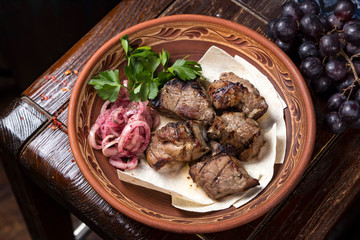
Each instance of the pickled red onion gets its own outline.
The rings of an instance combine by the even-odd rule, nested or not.
[[[91,146],[95,149],[102,150],[103,155],[109,158],[109,163],[119,169],[132,169],[136,168],[138,160],[137,155],[145,151],[150,141],[151,133],[151,129],[155,127],[159,122],[159,117],[157,112],[147,106],[148,102],[134,102],[129,100],[128,93],[125,88],[121,88],[118,99],[113,103],[106,101],[103,105],[97,119],[91,128],[88,138]]]

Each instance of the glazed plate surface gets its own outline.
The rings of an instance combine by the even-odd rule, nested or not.
[[[239,24],[218,18],[195,15],[177,15],[152,20],[139,24],[120,33],[103,45],[90,59],[80,73],[73,90],[69,106],[68,125],[70,144],[76,161],[80,169],[92,187],[110,204],[117,210],[138,221],[153,227],[168,231],[187,233],[199,233],[223,231],[248,223],[263,215],[278,204],[295,186],[308,164],[313,148],[315,136],[315,119],[313,107],[307,87],[296,67],[286,55],[270,41],[257,33]],[[96,94],[95,90],[87,83],[93,76],[102,71],[118,68],[120,73],[120,80],[124,77],[123,69],[125,56],[121,46],[120,39],[126,33],[132,46],[151,46],[156,53],[163,49],[170,52],[172,61],[190,55],[188,59],[198,61],[211,46],[217,46],[233,56],[238,55],[248,61],[269,79],[276,90],[287,105],[284,113],[287,133],[286,150],[284,163],[275,165],[274,177],[267,187],[255,198],[246,204],[238,208],[231,207],[225,210],[205,213],[195,213],[184,211],[174,208],[171,204],[171,196],[161,193],[119,181],[115,170],[101,153],[92,149],[87,139],[91,125],[95,121],[103,102]]]

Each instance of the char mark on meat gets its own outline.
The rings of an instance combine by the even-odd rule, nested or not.
[[[218,110],[222,110],[237,109],[235,110],[245,113],[249,117],[257,119],[263,115],[267,110],[268,106],[264,98],[260,94],[258,90],[248,81],[239,77],[231,72],[221,74],[219,79],[212,83],[209,87],[209,95],[215,109]]]
[[[258,180],[250,176],[239,160],[235,157],[231,155],[226,147],[220,146],[220,144],[214,141],[211,142],[212,148],[212,154],[207,155],[202,158],[201,161],[195,164],[190,167],[189,173],[194,182],[204,190],[210,198],[215,199],[215,200],[225,196],[245,191],[259,184]]]
[[[147,160],[150,166],[157,170],[161,170],[162,172],[177,171],[187,162],[199,159],[203,155],[210,151],[210,149],[205,142],[206,136],[206,131],[204,127],[201,123],[194,121],[188,121],[184,122],[170,123],[155,132],[146,151]]]
[[[244,113],[236,112],[225,112],[220,116],[216,116],[212,125],[208,131],[208,138],[218,141],[223,145],[229,145],[233,146],[236,150],[238,158],[242,161],[246,161],[256,157],[260,151],[265,142],[262,128],[254,119],[246,117]]]
[[[152,101],[152,106],[160,112],[167,116],[179,118],[183,120],[196,120],[204,122],[206,124],[211,124],[215,115],[215,113],[206,92],[196,80],[188,81],[183,81],[179,79],[174,79],[164,84],[157,97],[157,98]]]

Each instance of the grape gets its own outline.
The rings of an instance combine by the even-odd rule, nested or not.
[[[347,25],[355,23],[359,24],[360,23],[360,19],[354,18],[350,19],[349,20],[345,22],[344,27]]]
[[[331,95],[329,99],[328,98],[327,106],[329,110],[333,111],[337,111],[342,103],[346,100],[346,97],[340,93],[336,93],[332,95]]]
[[[357,90],[354,96],[354,100],[358,102],[360,105],[360,89],[358,90]]]
[[[328,97],[327,107],[331,112],[325,115],[325,119],[332,132],[337,133],[342,133],[347,126],[358,129],[360,129],[360,84],[358,80],[355,81],[356,74],[360,75],[360,20],[354,16],[357,6],[354,0],[338,0],[333,13],[327,16],[320,14],[321,10],[317,0],[303,0],[299,1],[284,1],[281,18],[271,20],[267,27],[267,33],[277,46],[285,52],[296,63],[301,60],[302,61],[299,68],[304,78],[308,80],[313,91],[324,97]]]
[[[276,39],[275,42],[276,45],[286,53],[289,54],[291,52],[292,46],[292,42],[287,42],[279,40],[281,39]]]
[[[331,27],[332,28],[341,30],[342,29],[344,25],[344,21],[341,20],[333,14],[331,14],[327,17],[327,21],[328,23]]]
[[[300,36],[300,40],[302,40],[299,42],[306,43],[304,42],[309,42],[314,43],[314,44],[318,42],[318,40],[314,37],[313,37],[306,35],[302,34],[304,35]]]
[[[353,64],[355,68],[356,73],[359,75],[360,75],[360,60],[356,59],[358,60],[353,60]]]
[[[349,43],[346,46],[346,51],[348,55],[348,56],[352,56],[356,54],[360,53],[360,46],[357,46],[353,44]]]
[[[356,8],[355,4],[352,1],[348,0],[341,0],[337,2],[337,3],[334,10],[334,14],[340,19],[346,20],[350,19],[354,15]]]
[[[296,21],[290,18],[282,17],[275,22],[273,27],[275,35],[277,36],[277,38],[285,42],[291,40],[296,36],[298,29],[298,27]]]
[[[322,29],[321,22],[318,16],[314,14],[305,14],[301,19],[299,25],[300,23],[300,30],[307,35],[314,37],[320,33],[321,33]]]
[[[326,122],[331,131],[332,132],[336,134],[340,134],[344,132],[346,128],[347,125],[341,120],[338,113],[336,112],[331,112],[327,114],[326,113],[325,120]]]
[[[322,26],[321,32],[325,34],[327,32],[331,30],[332,30],[332,28],[328,21],[326,17],[322,15],[318,15],[319,19],[321,23],[321,28]]]
[[[286,2],[282,7],[282,15],[283,17],[287,17],[291,18],[295,20],[299,20],[303,15],[303,12],[299,9],[299,5],[297,3],[290,1],[292,2]]]
[[[326,56],[333,56],[337,54],[339,52],[340,48],[340,44],[338,36],[334,34],[328,34],[330,35],[325,35],[320,39],[319,48],[321,52],[322,53]]]
[[[343,36],[343,32],[342,32],[338,34],[339,44],[340,42],[340,48],[344,50],[346,50],[347,43],[344,38]]]
[[[300,66],[300,70],[307,78],[312,79],[318,78],[321,75],[323,71],[323,66],[321,60],[317,57],[309,57],[305,59],[304,59],[301,64]]]
[[[342,93],[345,89],[351,86],[354,80],[354,76],[351,74],[347,74],[344,79],[343,79],[336,84],[335,87],[337,90],[337,91]]]
[[[305,0],[304,2],[300,3],[299,7],[303,14],[319,14],[320,10],[319,6],[315,1],[311,0]]]
[[[298,49],[298,53],[299,57],[303,60],[304,59],[311,56],[316,57],[319,55],[319,54],[318,50],[314,43],[310,42],[305,42],[301,44]]]
[[[335,59],[336,60],[330,60],[325,66],[325,72],[327,76],[328,76],[335,81],[338,81],[342,79],[346,76],[347,71],[345,63]]]
[[[275,40],[277,38],[274,31],[274,25],[277,20],[278,19],[273,19],[268,23],[267,28],[267,34],[271,39]]]
[[[352,22],[354,23],[348,24],[346,25],[343,30],[344,32],[344,36],[345,40],[351,43],[356,45],[360,45],[360,23],[356,22]]]
[[[316,93],[323,93],[328,91],[330,87],[332,82],[331,81],[328,77],[323,75],[319,78],[314,79],[311,81],[311,85],[313,89],[314,89]]]
[[[346,123],[350,123],[354,122],[360,118],[360,105],[357,101],[353,100],[346,100],[340,105],[339,110],[339,115],[342,120]]]

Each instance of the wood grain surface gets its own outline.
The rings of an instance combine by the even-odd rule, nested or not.
[[[287,2],[287,0],[270,1],[266,0],[235,0],[238,2],[248,9],[248,11],[252,13],[256,16],[266,21],[267,22],[274,18],[279,17],[281,14],[281,7],[283,3]]]
[[[313,100],[317,117],[317,132],[314,152],[310,165],[294,190],[284,201],[266,215],[253,222],[229,231],[200,235],[186,235],[167,232],[145,226],[117,212],[94,191],[82,175],[73,159],[67,136],[66,125],[67,106],[73,85],[77,77],[74,71],[80,71],[93,52],[113,36],[123,30],[138,23],[158,17],[176,14],[199,14],[225,18],[244,25],[264,35],[267,21],[280,15],[280,7],[284,0],[275,1],[237,0],[206,0],[202,1],[178,0],[164,0],[154,1],[129,0],[121,2],[100,22],[42,75],[23,93],[24,97],[16,100],[7,110],[1,110],[0,120],[1,138],[1,157],[8,175],[14,186],[14,191],[18,200],[33,239],[53,239],[54,234],[60,237],[69,236],[70,231],[68,215],[64,207],[93,229],[98,235],[105,239],[209,239],[217,240],[224,239],[248,239],[324,239],[358,195],[360,191],[359,145],[360,141],[359,131],[347,131],[341,136],[335,136],[327,131],[323,124],[325,102],[323,98],[313,95]],[[48,207],[54,207],[53,213],[64,221],[62,233],[55,233],[51,225],[60,223],[45,214],[47,209],[40,206],[44,201],[48,202]],[[45,191],[50,197],[37,200]],[[71,74],[65,75],[66,70],[72,70]]]
[[[16,161],[21,147],[26,148],[26,142],[30,140],[35,135],[37,130],[42,128],[49,118],[35,105],[30,105],[28,98],[24,97],[16,100],[2,112],[0,126],[2,134],[1,145],[7,148],[1,148],[1,159],[17,200],[30,233],[33,239],[46,239],[50,236],[57,235],[52,239],[73,239],[71,228],[71,224],[69,212],[64,209],[64,207],[55,202],[56,201],[40,190],[33,182],[28,180],[21,170],[22,166]],[[65,228],[61,230],[56,227],[59,223]],[[53,219],[53,214],[57,215],[57,219]]]
[[[344,212],[352,201],[355,200],[360,189],[360,178],[359,174],[360,168],[359,161],[360,157],[357,151],[360,138],[359,131],[347,131],[344,135],[340,136],[331,148],[319,158],[317,162],[309,166],[308,170],[300,183],[286,201],[284,201],[270,219],[264,220],[264,228],[259,227],[252,235],[252,239],[280,239],[278,238],[293,239],[303,236],[313,239],[320,239],[325,238],[336,222]],[[288,222],[297,223],[292,225],[280,223]],[[270,238],[268,231],[274,233]]]
[[[11,153],[13,157],[16,157],[19,149],[32,134],[43,124],[47,121],[48,116],[43,113],[40,108],[33,104],[28,98],[24,97],[25,98],[14,100],[7,108],[2,111],[0,116],[1,120],[0,124],[1,132],[2,138],[1,136],[0,142],[2,146],[6,146],[6,149]]]
[[[55,114],[57,110],[69,101],[71,91],[77,76],[74,71],[80,72],[86,62],[96,50],[117,33],[138,23],[157,17],[172,1],[166,0],[150,1],[126,0],[119,3],[111,12],[77,43],[61,58],[55,63],[27,89],[24,93],[43,109],[51,114]],[[65,75],[68,70],[73,73]],[[70,91],[64,90],[62,89],[69,89]]]

